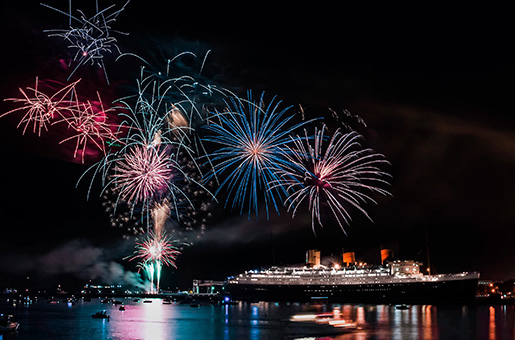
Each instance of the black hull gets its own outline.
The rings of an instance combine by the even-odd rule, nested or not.
[[[270,301],[278,301],[299,302],[327,300],[333,302],[362,303],[408,303],[413,304],[446,303],[453,303],[458,302],[465,303],[474,301],[477,288],[478,278],[473,279],[430,282],[397,283],[348,285],[281,285],[251,284],[227,284],[225,288],[233,300]]]

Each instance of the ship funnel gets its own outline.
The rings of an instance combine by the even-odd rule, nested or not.
[[[355,253],[353,252],[344,252],[343,255],[343,261],[344,265],[348,267],[350,265],[354,265],[356,262],[355,257]]]
[[[319,267],[320,265],[321,258],[320,257],[320,251],[318,250],[308,250],[306,253],[306,264],[311,267]]]
[[[390,259],[392,253],[390,249],[382,249],[380,250],[381,254],[381,263],[383,266],[386,262],[386,260]]]

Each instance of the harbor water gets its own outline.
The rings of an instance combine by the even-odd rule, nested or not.
[[[67,339],[80,340],[107,339],[118,340],[143,339],[147,340],[162,339],[189,340],[198,339],[245,340],[296,339],[300,340],[403,339],[515,339],[515,307],[499,305],[410,305],[405,310],[393,305],[379,305],[304,303],[242,302],[232,305],[217,305],[203,304],[196,306],[174,303],[164,305],[161,299],[136,300],[120,299],[126,310],[121,311],[120,306],[112,303],[103,303],[98,299],[88,301],[49,303],[44,299],[31,304],[10,305],[5,299],[0,302],[0,313],[14,315],[20,324],[18,332],[0,335],[0,340],[55,339],[63,340]],[[343,329],[311,322],[295,322],[294,315],[336,314],[340,317],[357,323],[357,329]],[[92,318],[92,314],[104,310],[111,316],[109,320]]]

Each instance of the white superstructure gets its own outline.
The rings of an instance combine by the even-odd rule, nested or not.
[[[273,267],[261,270],[251,270],[237,276],[228,278],[228,283],[233,284],[280,285],[350,285],[373,284],[401,284],[421,282],[435,282],[470,279],[475,279],[479,278],[479,274],[474,272],[472,273],[465,272],[457,274],[427,275],[420,274],[420,263],[413,261],[395,261],[389,263],[385,266],[372,266],[354,267],[348,268],[336,266],[331,268],[321,265],[314,267],[302,266],[280,267]]]

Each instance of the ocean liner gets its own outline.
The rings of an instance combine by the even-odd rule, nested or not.
[[[382,303],[424,303],[447,302],[467,302],[475,298],[479,276],[478,272],[466,272],[455,274],[425,275],[420,272],[421,263],[410,260],[382,261],[383,265],[371,265],[361,264],[354,261],[354,253],[345,253],[343,257],[343,264],[324,265],[320,264],[320,251],[310,250],[307,254],[307,260],[305,265],[281,267],[271,267],[267,269],[249,271],[227,279],[225,290],[234,300],[287,301],[327,300],[337,302]]]

